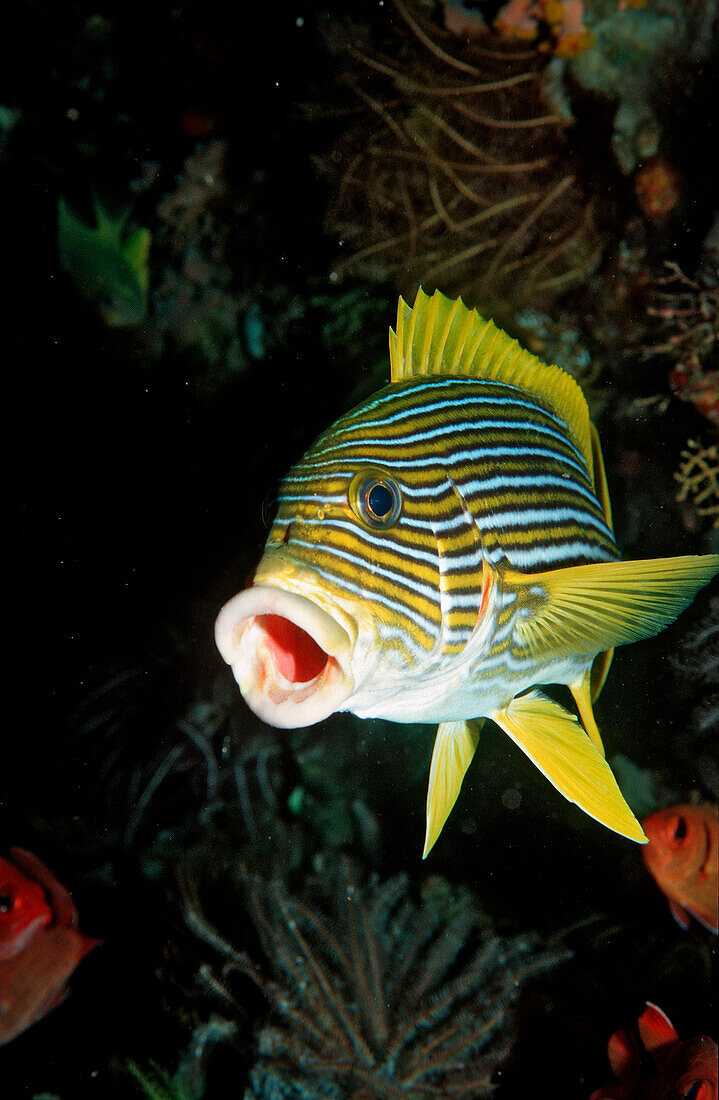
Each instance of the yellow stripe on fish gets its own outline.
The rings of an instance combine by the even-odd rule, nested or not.
[[[615,543],[601,449],[579,385],[559,367],[546,365],[460,301],[419,291],[411,308],[400,298],[396,331],[390,330],[391,382],[325,430],[280,485],[276,518],[251,587],[231,599],[218,616],[215,637],[249,705],[270,724],[286,728],[311,724],[338,710],[402,722],[439,722],[428,793],[425,856],[437,838],[457,796],[479,738],[480,718],[492,718],[565,796],[608,827],[640,843],[646,839],[607,766],[591,705],[604,682],[614,646],[652,635],[672,621],[719,569],[718,555],[622,563]],[[535,684],[568,684],[578,707],[580,720],[535,689]]]

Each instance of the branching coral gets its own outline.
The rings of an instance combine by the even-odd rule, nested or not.
[[[680,637],[670,662],[677,677],[676,688],[678,694],[685,701],[687,717],[681,728],[680,762],[691,761],[691,788],[699,789],[704,798],[715,799],[719,780],[715,749],[717,733],[719,729],[719,596],[711,599],[705,615]]]
[[[713,528],[719,528],[719,446],[715,443],[707,447],[694,440],[688,440],[686,449],[681,452],[681,460],[677,471],[674,476],[680,487],[676,496],[678,502],[691,501],[697,515],[701,517],[710,517]]]
[[[663,355],[673,360],[674,364],[669,376],[670,384],[677,396],[692,403],[712,424],[719,425],[719,368],[717,364],[719,353],[719,250],[706,250],[707,261],[695,279],[689,279],[676,263],[666,261],[667,274],[656,279],[647,313],[659,322],[659,340],[644,350],[644,357]]]
[[[428,292],[437,286],[486,308],[531,301],[537,306],[585,274],[599,243],[591,233],[588,207],[569,163],[561,119],[544,100],[541,55],[535,50],[520,52],[491,31],[464,41],[428,21],[404,0],[395,0],[396,13],[378,49],[356,28],[344,45],[355,63],[345,79],[353,94],[356,120],[322,164],[333,185],[327,223],[349,254],[337,269],[376,278],[395,277],[404,294],[412,294],[420,281]]]
[[[283,883],[247,880],[247,904],[270,967],[270,975],[262,978],[247,957],[227,944],[206,922],[192,903],[188,908],[189,924],[228,959],[229,966],[253,979],[263,990],[271,1012],[256,1034],[257,1058],[250,1072],[250,1097],[324,1097],[381,1100],[393,1098],[480,1097],[491,1091],[492,1075],[510,1046],[509,1012],[523,982],[567,958],[566,951],[539,951],[527,936],[504,940],[490,934],[478,935],[478,913],[465,905],[449,918],[431,900],[418,905],[410,899],[404,875],[359,886],[345,861],[338,872],[333,905],[316,908],[291,895]]]
[[[528,0],[509,0],[500,8],[493,25],[506,37],[532,42],[542,33],[548,37],[542,39],[542,48],[551,49],[557,57],[568,58],[587,50],[592,43],[592,35],[584,24],[584,6],[582,0]]]

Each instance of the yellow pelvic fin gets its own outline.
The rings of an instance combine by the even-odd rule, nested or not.
[[[517,589],[519,596],[519,611],[512,642],[541,659],[585,654],[589,656],[654,635],[672,622],[719,570],[719,554],[590,564],[532,574],[504,573],[504,585]],[[603,681],[600,668],[599,687]]]
[[[442,723],[438,728],[431,763],[427,798],[425,842],[422,859],[426,858],[438,838],[458,796],[464,776],[476,750],[482,725],[481,721],[455,721]]]
[[[594,450],[587,404],[579,385],[569,374],[557,366],[544,363],[497,327],[491,320],[486,320],[459,299],[451,299],[437,291],[430,297],[419,288],[412,308],[399,297],[396,331],[390,329],[389,339],[391,382],[397,382],[429,375],[454,375],[500,382],[514,386],[544,402],[566,422],[591,472],[593,468]]]
[[[608,764],[584,731],[576,717],[537,690],[514,699],[507,708],[490,716],[508,734],[559,791],[570,801],[576,804],[590,816],[614,831],[636,842],[645,843],[647,839],[639,823],[624,799]]]
[[[585,731],[599,752],[605,756],[602,740],[594,717],[592,705],[592,693],[591,689],[593,665],[591,670],[587,670],[580,678],[569,685],[571,691],[580,714],[580,718]]]

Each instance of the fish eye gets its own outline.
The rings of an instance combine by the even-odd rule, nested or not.
[[[349,496],[351,506],[356,515],[368,526],[374,528],[388,528],[396,522],[401,512],[402,504],[402,496],[398,484],[390,477],[381,471],[371,470],[364,470],[355,475],[351,484]]]
[[[10,892],[0,893],[0,914],[7,914],[13,910],[15,898]]]
[[[682,1094],[682,1100],[699,1100],[703,1095],[702,1088],[703,1090],[703,1081],[694,1081]]]

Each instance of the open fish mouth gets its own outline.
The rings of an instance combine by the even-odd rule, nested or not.
[[[249,588],[230,599],[220,610],[215,626],[215,640],[222,657],[230,665],[243,697],[255,714],[270,725],[281,728],[294,728],[318,722],[340,708],[353,691],[354,681],[350,666],[352,643],[348,633],[328,612],[306,597],[267,585],[257,585]]]

